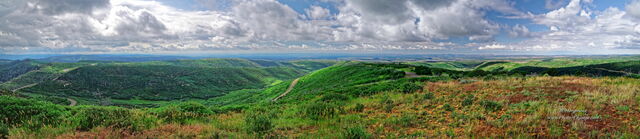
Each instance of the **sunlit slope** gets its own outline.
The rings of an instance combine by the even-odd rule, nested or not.
[[[561,58],[557,59],[547,59],[539,60],[517,61],[490,61],[477,67],[477,69],[488,71],[508,71],[516,68],[528,66],[535,67],[557,68],[568,67],[582,66],[600,64],[619,62],[623,62],[636,60],[637,59],[624,58],[620,58],[598,59],[568,59]]]

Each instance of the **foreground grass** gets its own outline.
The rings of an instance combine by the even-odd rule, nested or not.
[[[26,122],[5,126],[8,130],[9,138],[254,138],[273,137],[306,138],[440,138],[448,137],[461,138],[549,138],[566,137],[589,138],[638,138],[640,134],[640,80],[623,77],[612,77],[594,78],[569,76],[553,77],[537,76],[535,77],[507,77],[495,79],[468,78],[435,82],[425,82],[421,90],[410,92],[392,90],[359,97],[337,93],[320,94],[300,103],[258,103],[250,108],[236,111],[220,111],[215,107],[207,107],[198,103],[185,103],[150,109],[125,109],[113,107],[102,108],[89,106],[75,107],[66,107],[42,103],[35,106],[53,109],[56,113],[35,114],[45,118],[24,118]],[[39,121],[39,125],[30,125],[34,121]],[[105,118],[99,115],[113,115]],[[97,119],[87,121],[87,117]]]

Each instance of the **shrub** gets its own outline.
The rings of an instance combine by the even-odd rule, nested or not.
[[[184,112],[192,113],[202,115],[210,114],[213,112],[204,105],[200,103],[194,102],[185,102],[187,103],[182,103],[177,106]]]
[[[340,110],[340,107],[334,104],[325,102],[314,102],[306,105],[305,114],[306,116],[311,118],[312,119],[317,120],[321,118],[328,118],[337,115]]]
[[[444,104],[442,108],[447,111],[452,111],[455,109],[453,107],[448,104]]]
[[[7,137],[9,134],[9,126],[2,123],[0,123],[0,139],[5,139],[9,137]]]
[[[480,106],[481,105],[486,109],[484,110],[492,111],[494,112],[499,110],[502,109],[502,105],[496,102],[488,100],[484,100],[480,102]]]
[[[395,106],[394,101],[392,100],[387,96],[386,96],[382,98],[381,103],[382,105],[383,103],[383,108],[385,112],[391,112]]]
[[[359,127],[354,127],[348,128],[343,131],[344,138],[349,139],[366,139],[370,138],[371,135],[362,127],[358,126]]]
[[[74,115],[72,119],[77,125],[79,130],[87,131],[96,127],[108,127],[122,129],[126,129],[136,131],[140,129],[145,126],[137,122],[143,122],[138,120],[140,119],[133,117],[134,113],[128,109],[116,107],[105,107],[87,106],[84,107],[80,107],[74,110],[73,109]]]
[[[366,107],[362,104],[358,103],[358,105],[357,103],[353,110],[356,112],[363,112],[365,108]]]
[[[166,122],[184,124],[188,123],[191,121],[196,120],[200,120],[209,115],[213,113],[212,110],[208,108],[202,104],[194,102],[185,102],[187,103],[183,103],[176,105],[171,105],[159,108],[158,113],[157,111],[157,116],[162,119]]]
[[[256,133],[260,135],[262,135],[265,133],[269,132],[273,127],[272,120],[271,122],[271,117],[268,115],[256,113],[249,113],[245,118],[246,128],[249,133]]]
[[[6,90],[2,89],[0,89],[0,95],[14,95],[16,94],[11,91]]]
[[[435,98],[434,94],[430,92],[426,93],[423,97],[423,99],[428,99],[426,100],[431,99]]]
[[[473,95],[469,95],[463,100],[462,105],[463,106],[467,106],[472,105],[474,100],[474,96]]]
[[[37,101],[29,99],[19,98],[7,96],[0,96],[0,123],[6,124],[6,126],[11,127],[18,126],[22,127],[26,127],[30,129],[37,129],[43,126],[48,125],[58,125],[64,120],[64,116],[68,115],[64,107],[57,105],[45,102]]]
[[[403,83],[399,86],[399,90],[403,93],[412,93],[422,90],[422,86],[419,85],[415,83],[411,82],[405,82]]]

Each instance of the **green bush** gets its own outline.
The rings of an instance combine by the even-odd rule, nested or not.
[[[454,109],[451,105],[447,104],[444,104],[443,107],[444,110],[449,111],[453,111]]]
[[[357,103],[353,110],[356,112],[363,112],[365,108],[366,107],[362,104],[358,103],[358,105]]]
[[[395,102],[388,96],[383,96],[381,100],[380,99],[380,104],[382,104],[382,107],[384,111],[388,113],[392,111],[395,106]]]
[[[79,130],[87,131],[96,127],[108,127],[120,129],[125,129],[129,130],[138,131],[147,127],[149,123],[143,123],[149,120],[144,120],[138,117],[134,116],[135,115],[133,111],[128,109],[117,107],[108,107],[86,106],[83,107],[79,107],[73,110],[74,114],[72,121],[77,124]]]
[[[310,118],[316,120],[323,118],[328,118],[333,117],[338,114],[338,113],[341,109],[340,106],[339,106],[335,104],[324,102],[312,102],[314,103],[307,104],[305,108],[305,115]]]
[[[491,111],[497,111],[501,109],[502,109],[502,105],[497,102],[492,101],[488,100],[484,100],[480,102],[480,106],[481,105],[486,109],[484,110]]]
[[[349,139],[367,139],[371,136],[363,127],[359,126],[357,127],[346,128],[343,132],[343,134],[344,138]]]
[[[162,119],[166,122],[173,123],[185,124],[195,120],[200,120],[204,119],[207,115],[213,114],[212,110],[208,108],[202,104],[194,102],[185,102],[187,103],[182,103],[175,105],[171,105],[159,108],[158,109],[156,113],[158,117]]]
[[[422,86],[412,82],[404,82],[400,85],[399,86],[399,90],[403,93],[412,93],[422,90]]]
[[[68,114],[64,107],[57,105],[45,102],[37,101],[29,99],[19,98],[7,96],[0,96],[0,123],[3,123],[10,127],[26,127],[32,129],[36,129],[46,125],[57,125],[64,121],[64,117]]]
[[[271,117],[267,114],[253,113],[249,113],[245,118],[245,122],[247,131],[250,133],[256,133],[260,135],[267,133],[272,129],[274,125],[273,124],[271,120]]]
[[[473,104],[474,100],[475,99],[473,95],[469,95],[466,97],[465,98],[462,103],[462,106],[469,106]]]
[[[210,114],[213,112],[204,105],[200,103],[194,102],[185,102],[187,103],[182,103],[177,106],[184,112],[193,113],[203,115]]]
[[[0,123],[0,139],[5,139],[9,137],[7,137],[9,134],[9,126],[2,123]]]
[[[428,99],[426,100],[431,99],[435,98],[434,94],[430,92],[426,93],[423,97],[423,99]]]

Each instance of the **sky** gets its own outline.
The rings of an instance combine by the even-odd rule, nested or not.
[[[434,54],[640,54],[640,0],[1,0],[0,5],[0,54],[51,54],[140,53],[151,54],[228,53],[232,52],[261,53],[425,53]]]

